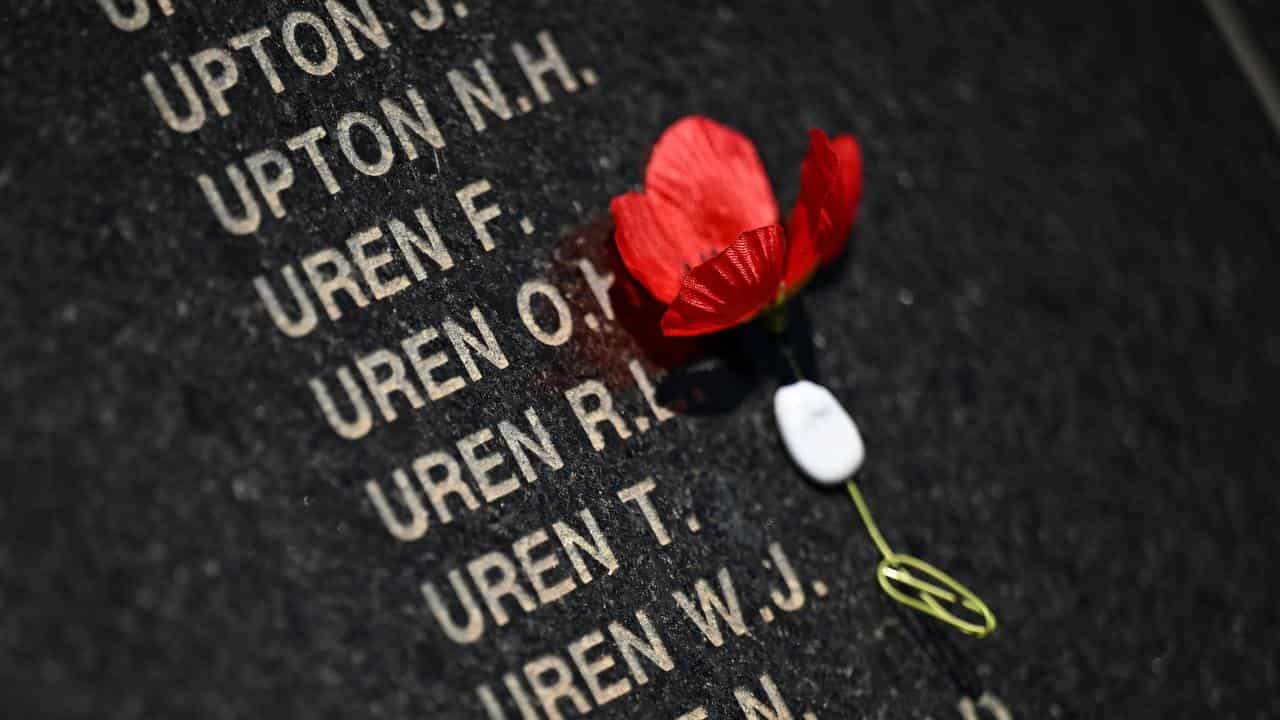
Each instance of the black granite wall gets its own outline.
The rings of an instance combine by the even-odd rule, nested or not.
[[[132,33],[114,28],[98,4],[19,1],[2,10],[0,176],[0,453],[6,473],[0,500],[0,673],[13,717],[483,717],[476,689],[599,628],[647,609],[676,663],[591,716],[671,719],[702,705],[713,718],[743,717],[732,691],[771,676],[796,718],[959,718],[962,697],[996,696],[1017,718],[1277,716],[1277,418],[1280,144],[1199,3],[632,3],[471,2],[432,33],[413,26],[408,10],[428,3],[373,0],[390,41],[356,61],[338,37],[339,67],[319,78],[292,66],[277,40],[290,11],[326,12],[320,0],[184,3]],[[708,113],[755,138],[784,206],[793,200],[808,126],[857,133],[866,154],[866,194],[849,253],[803,296],[790,341],[860,422],[870,451],[862,482],[894,547],[927,557],[971,585],[998,613],[1000,630],[978,642],[896,609],[874,586],[875,553],[846,497],[807,486],[778,447],[769,401],[783,374],[768,344],[750,329],[702,343],[654,344],[651,314],[617,286],[618,319],[591,331],[584,315],[601,312],[575,262],[610,268],[609,198],[639,183],[648,147],[668,122],[688,113]],[[419,587],[555,521],[574,522],[587,507],[612,540],[620,568],[529,614],[509,606],[513,620],[463,647],[444,636]],[[431,212],[457,264],[397,293],[291,339],[274,327],[251,283],[392,217],[409,220],[419,206]],[[307,383],[476,306],[484,310],[511,363],[449,397],[409,407],[354,442],[331,431]],[[533,407],[561,451],[564,467],[406,543],[390,536],[367,497],[366,480],[392,488],[392,470]],[[324,146],[342,190],[333,196],[286,139],[392,97],[407,105],[406,85],[421,90],[447,144],[369,178]],[[141,83],[147,71],[170,83],[169,64],[264,25],[284,90],[275,94],[246,50],[233,51],[242,77],[196,133],[167,128]],[[195,180],[270,147],[298,163],[281,219],[265,213],[256,232],[236,236],[220,226]],[[627,419],[649,412],[626,362],[637,359],[680,416],[594,451],[563,394],[593,377],[614,388]],[[739,590],[750,632],[712,648],[671,600],[726,567]],[[446,78],[479,57],[532,108],[475,131]],[[562,289],[577,321],[571,341],[553,349],[529,337],[516,313],[516,288],[538,276]],[[537,102],[512,55],[511,42],[533,46],[546,29],[576,73],[574,93],[552,78],[550,103]],[[807,605],[767,622],[757,613],[779,576],[762,562],[776,541],[806,583]],[[476,241],[454,193],[482,177],[502,210],[490,253]],[[640,514],[615,494],[649,476],[672,542],[660,546]],[[1275,11],[1260,1],[1242,6],[1265,47],[1276,48]]]

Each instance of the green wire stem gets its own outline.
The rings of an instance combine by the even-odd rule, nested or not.
[[[969,635],[984,638],[996,629],[996,619],[989,607],[969,589],[938,568],[914,556],[893,552],[879,529],[857,484],[851,479],[846,482],[846,487],[873,542],[883,557],[877,567],[877,581],[884,592],[896,602],[928,615]],[[770,333],[780,337],[787,324],[785,296],[780,290],[778,301],[763,312],[761,319]],[[781,350],[797,380],[804,380],[804,375],[791,348],[782,343]],[[965,608],[969,617],[965,618],[948,609],[944,604]]]
[[[877,567],[877,579],[882,590],[896,602],[928,615],[969,635],[979,638],[985,637],[996,629],[996,619],[989,607],[970,590],[938,568],[913,556],[893,552],[879,529],[857,484],[851,479],[846,482],[846,487],[872,540],[883,557]],[[967,611],[967,619],[949,609],[946,605],[964,607]],[[922,580],[916,573],[933,581]]]

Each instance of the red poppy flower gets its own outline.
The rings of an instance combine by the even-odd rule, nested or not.
[[[689,116],[671,125],[656,142],[646,170],[644,193],[631,192],[614,198],[611,204],[620,254],[629,271],[658,299],[669,306],[660,323],[665,335],[701,335],[741,324],[794,294],[810,277],[818,265],[837,256],[847,242],[862,191],[862,158],[854,137],[846,135],[831,139],[821,130],[810,130],[810,146],[801,168],[801,193],[784,230],[770,183],[752,142],[741,134],[706,117]]]

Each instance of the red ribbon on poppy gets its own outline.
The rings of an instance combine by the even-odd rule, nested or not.
[[[667,307],[660,321],[663,334],[671,336],[703,335],[736,326],[765,313],[781,321],[786,301],[804,286],[819,266],[839,255],[847,242],[862,194],[862,156],[856,140],[847,134],[832,138],[817,128],[809,132],[810,146],[801,167],[801,193],[783,228],[773,191],[753,143],[747,137],[706,117],[688,116],[671,125],[655,143],[645,174],[645,190],[616,196],[611,204],[617,246],[628,271]],[[774,412],[787,452],[806,475],[822,484],[845,484],[871,539],[883,556],[876,573],[880,586],[895,601],[936,618],[968,634],[981,637],[995,630],[995,616],[981,599],[947,574],[913,556],[892,552],[877,526],[853,477],[865,459],[861,436],[853,420],[829,390],[804,379],[793,361],[797,381],[777,389]],[[770,327],[780,333],[780,321]]]

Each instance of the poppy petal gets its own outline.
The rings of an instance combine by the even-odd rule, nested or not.
[[[790,244],[785,281],[790,292],[803,285],[818,264],[828,262],[838,256],[847,243],[862,193],[862,159],[859,147],[853,136],[845,135],[830,139],[822,130],[810,130],[810,147],[801,168],[801,194],[789,217],[788,230]]]
[[[775,197],[754,145],[747,137],[706,117],[690,116],[678,121],[666,130],[656,143],[646,171],[645,193],[655,214],[681,216],[692,226],[693,235],[668,239],[680,263],[693,267],[717,255],[747,230],[779,223],[779,213]]]
[[[669,304],[678,293],[681,277],[692,268],[717,255],[745,229],[778,223],[778,209],[769,182],[753,144],[744,135],[702,116],[688,116],[671,125],[656,142],[647,167],[645,193],[629,193],[614,199],[610,206],[617,228],[617,243],[626,267],[657,299]]]
[[[627,269],[655,298],[665,304],[670,304],[679,292],[681,280],[690,267],[681,260],[680,241],[696,236],[684,214],[655,212],[648,196],[632,192],[613,198],[610,208],[616,225],[615,236],[617,247]]]
[[[863,186],[863,160],[859,145],[852,135],[844,135],[833,138],[830,145],[839,159],[834,183],[825,205],[831,224],[828,234],[819,240],[818,247],[822,262],[830,261],[842,251],[848,241],[860,202]]]
[[[786,250],[785,232],[781,226],[771,225],[741,233],[736,240],[715,257],[695,267],[684,276],[679,293],[662,318],[661,325],[665,335],[674,336],[701,335],[732,327],[748,320],[777,298],[785,264]]]
[[[839,158],[824,131],[815,129],[809,131],[810,145],[801,167],[801,187],[799,197],[791,212],[788,223],[788,254],[786,266],[785,282],[789,291],[793,291],[803,285],[815,269],[822,255],[819,250],[821,238],[830,231],[831,217],[824,211],[828,195],[839,170]]]

